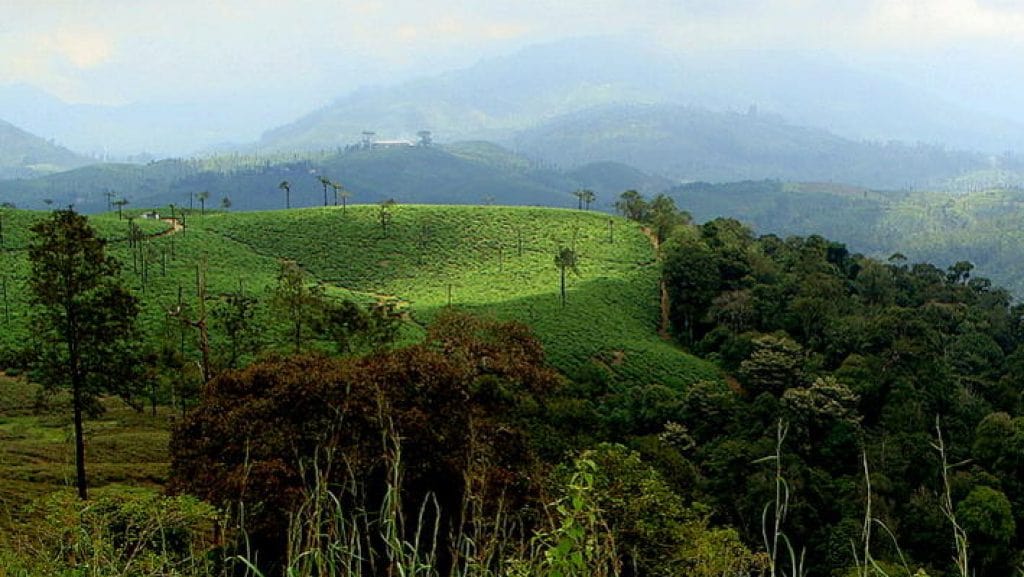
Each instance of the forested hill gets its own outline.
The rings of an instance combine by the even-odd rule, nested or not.
[[[36,176],[73,168],[92,163],[92,160],[23,130],[0,119],[0,179],[21,178]]]
[[[715,50],[712,46],[669,55],[657,40],[632,36],[627,38],[589,37],[533,46],[507,56],[484,60],[471,67],[396,85],[359,89],[290,123],[267,131],[258,144],[263,150],[312,150],[352,143],[364,129],[406,138],[426,128],[445,140],[484,139],[509,142],[522,130],[552,130],[550,120],[596,108],[643,104],[689,106],[719,114],[729,110],[745,111],[753,104],[765,113],[782,115],[790,124],[831,132],[851,142],[861,140],[942,143],[950,147],[985,151],[990,154],[1021,147],[1021,126],[1008,117],[983,114],[973,107],[957,106],[907,80],[860,69],[820,52]],[[785,148],[789,142],[779,139],[775,145]],[[686,130],[674,136],[687,139]],[[781,175],[761,174],[757,178]]]
[[[9,522],[15,535],[40,535],[40,541],[0,541],[0,565],[27,575],[66,574],[68,541],[85,551],[127,539],[161,568],[199,550],[216,563],[238,550],[270,574],[320,575],[301,563],[315,557],[340,566],[371,565],[363,551],[338,541],[340,523],[365,532],[373,560],[415,549],[425,528],[458,527],[472,511],[468,537],[438,528],[438,556],[407,562],[452,577],[453,551],[475,564],[519,568],[500,575],[592,575],[594,563],[635,568],[638,575],[764,575],[774,562],[780,574],[858,576],[877,566],[892,576],[955,576],[954,550],[976,577],[1013,576],[1024,553],[1024,395],[1024,308],[964,263],[945,266],[864,257],[827,238],[760,236],[731,218],[695,224],[666,197],[626,192],[616,205],[631,221],[594,211],[528,207],[361,205],[238,213],[187,213],[184,225],[108,214],[89,217],[122,270],[108,279],[140,298],[139,341],[117,356],[126,378],[108,381],[152,403],[153,416],[136,415],[164,428],[122,445],[122,424],[89,420],[96,502],[48,497]],[[57,487],[68,477],[66,402],[39,419],[22,399],[14,421],[1,402],[0,499],[13,504]],[[5,367],[40,375],[54,358],[25,346],[43,333],[29,309],[33,224],[69,215],[3,209],[4,306],[0,358]],[[183,518],[177,545],[124,533],[124,520],[156,523],[183,495],[197,496],[216,506],[245,508],[240,531],[214,534],[208,523]],[[331,531],[310,534],[304,511],[330,502]],[[124,485],[157,483],[178,497],[150,495],[145,509]],[[28,400],[29,384],[3,377],[0,386]],[[140,448],[147,467],[119,462],[128,446]],[[167,405],[190,408],[167,435]],[[349,466],[317,468],[326,455]],[[194,568],[183,577],[207,577],[215,573]],[[793,555],[763,537],[775,533]],[[499,543],[480,554],[476,543]]]
[[[563,171],[525,158],[499,146],[485,142],[468,142],[442,146],[406,146],[350,149],[306,155],[282,155],[270,158],[226,156],[192,160],[166,160],[145,165],[125,164],[95,165],[31,180],[0,181],[0,201],[12,202],[23,208],[42,208],[46,199],[61,207],[73,203],[77,209],[87,212],[110,210],[110,200],[126,199],[133,206],[179,205],[200,207],[195,194],[208,191],[207,207],[220,207],[226,197],[235,210],[260,210],[284,208],[287,201],[294,207],[323,205],[325,193],[321,177],[341,186],[347,202],[374,203],[391,198],[403,203],[575,206],[571,191],[585,187],[596,191],[602,206],[608,205],[614,195],[628,188],[654,193],[669,185],[668,181],[617,163],[600,163]],[[278,184],[288,180],[291,192],[288,200]],[[327,204],[336,204],[335,191],[328,186]]]
[[[828,183],[785,183],[777,181],[750,181],[723,184],[695,183],[675,187],[668,192],[680,207],[692,213],[696,220],[704,221],[723,216],[736,218],[750,225],[760,234],[773,233],[782,236],[819,234],[846,243],[852,250],[885,259],[895,253],[901,253],[913,262],[925,261],[947,266],[959,261],[968,261],[976,267],[976,273],[990,278],[1009,289],[1016,298],[1024,298],[1024,266],[1020,257],[1024,252],[1024,237],[1020,224],[1024,219],[1024,190],[1017,188],[998,188],[962,194],[932,192],[880,191]]]
[[[687,461],[698,471],[695,494],[754,542],[761,541],[762,519],[785,513],[782,530],[796,550],[806,546],[810,574],[855,575],[851,568],[867,555],[879,562],[887,575],[947,575],[954,575],[953,550],[973,574],[999,577],[1017,574],[1024,545],[1024,480],[1019,450],[1024,439],[1024,329],[1021,305],[1011,306],[1010,295],[960,262],[945,268],[898,257],[884,262],[851,254],[843,244],[818,236],[782,238],[773,235],[757,236],[735,220],[720,219],[681,228],[664,247],[664,272],[676,335],[701,355],[715,359],[736,378],[737,396],[708,397],[681,415],[675,432]],[[887,528],[884,536],[865,534],[865,517],[872,526]],[[957,546],[952,523],[957,523],[963,542]]]
[[[572,166],[593,161],[618,161],[680,181],[734,181],[748,179],[766,179],[841,182],[870,187],[899,188],[936,183],[990,166],[991,159],[987,155],[951,150],[940,146],[853,141],[823,130],[797,125],[770,114],[714,112],[704,109],[674,105],[632,105],[600,107],[562,116],[517,134],[512,141],[515,148],[536,158],[542,158],[562,166]]]

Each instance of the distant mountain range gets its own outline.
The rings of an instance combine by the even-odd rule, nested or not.
[[[1016,158],[994,159],[980,153],[956,151],[933,145],[863,142],[842,138],[824,130],[793,125],[777,116],[750,111],[746,113],[712,112],[707,110],[673,105],[632,105],[601,107],[563,116],[535,128],[519,132],[513,140],[513,148],[533,157],[567,167],[597,161],[618,161],[678,181],[705,181],[722,182],[752,179],[831,181],[883,188],[914,188],[931,185],[966,173],[991,167],[993,163],[1017,163]]]
[[[7,122],[0,120],[0,179],[29,178],[79,167],[96,161],[75,153],[63,147],[27,132]]]
[[[744,112],[753,107],[763,114],[782,116],[789,124],[827,130],[848,140],[939,144],[952,148],[997,154],[1009,149],[1024,150],[1024,124],[1009,106],[996,107],[1004,116],[986,112],[982,95],[955,105],[941,93],[930,93],[893,67],[887,75],[820,54],[795,51],[672,50],[638,38],[582,38],[529,47],[504,57],[486,59],[470,67],[387,86],[367,87],[341,95],[329,105],[296,118],[307,99],[289,98],[287,86],[268,94],[251,94],[233,101],[142,102],[119,105],[70,104],[31,86],[0,85],[0,109],[5,119],[33,133],[95,156],[125,157],[145,151],[160,156],[184,156],[214,151],[249,152],[331,150],[359,141],[362,131],[373,131],[383,138],[412,137],[420,130],[433,130],[437,141],[488,140],[511,146],[524,130],[543,131],[546,124],[565,115],[612,106],[667,105],[703,108],[715,113]]]
[[[849,140],[920,142],[993,153],[1024,148],[1024,124],[957,106],[902,81],[848,65],[826,56],[799,52],[704,51],[673,53],[633,40],[589,38],[532,47],[506,57],[482,61],[473,67],[398,85],[357,91],[289,124],[267,131],[258,143],[259,149],[288,150],[328,149],[355,142],[364,129],[392,137],[413,135],[419,130],[432,130],[441,140],[483,139],[512,144],[522,130],[543,131],[551,120],[597,107],[656,104],[704,108],[716,113],[756,111],[783,116],[788,123],[830,131]]]
[[[698,222],[720,217],[736,218],[753,227],[758,234],[775,234],[780,236],[817,234],[847,244],[851,252],[861,252],[884,260],[898,251],[912,262],[930,262],[943,268],[965,260],[976,265],[971,277],[984,276],[1011,290],[1018,302],[1024,297],[1024,234],[1019,223],[1024,219],[1024,188],[991,189],[972,193],[945,194],[932,192],[880,191],[823,183],[784,183],[776,181],[749,181],[730,183],[690,183],[672,188],[668,193],[682,209],[689,211]]]
[[[357,149],[300,159],[281,157],[276,160],[222,157],[205,160],[168,160],[146,164],[98,164],[30,180],[0,180],[0,201],[12,202],[23,208],[44,208],[46,199],[57,205],[72,204],[87,213],[108,210],[110,200],[128,199],[131,207],[147,207],[171,204],[199,207],[194,195],[202,190],[211,193],[207,207],[217,207],[226,196],[234,209],[249,210],[284,208],[285,194],[277,187],[281,181],[290,181],[292,206],[315,206],[323,204],[324,191],[318,177],[323,176],[342,184],[351,194],[350,202],[371,203],[393,198],[402,203],[485,204],[575,206],[577,201],[570,193],[579,188],[590,188],[598,194],[597,206],[610,207],[614,197],[629,187],[652,195],[670,186],[671,182],[617,163],[597,163],[563,171],[527,159],[489,142],[466,142],[446,146]],[[328,189],[328,202],[334,203],[333,190]]]

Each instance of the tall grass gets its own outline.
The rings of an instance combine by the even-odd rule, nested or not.
[[[941,427],[940,418],[936,416],[935,426],[936,434],[936,440],[933,447],[940,455],[942,469],[941,470],[943,486],[940,508],[952,526],[955,551],[954,563],[956,567],[957,573],[960,577],[970,577],[967,533],[958,522],[952,498],[952,492],[950,482],[950,471],[963,463],[949,465]]]
[[[593,498],[594,463],[585,464],[572,478],[564,496],[551,503],[539,526],[528,532],[522,520],[508,514],[500,504],[488,515],[480,494],[481,480],[472,469],[465,476],[465,496],[448,535],[441,535],[443,511],[430,493],[421,502],[414,518],[407,518],[403,490],[403,466],[400,442],[392,432],[385,436],[387,471],[383,496],[378,506],[370,506],[359,481],[350,471],[344,484],[332,483],[332,467],[348,465],[330,451],[322,451],[303,467],[308,480],[303,500],[290,521],[287,536],[287,555],[282,572],[286,577],[613,577],[619,577],[621,569],[614,539]],[[235,557],[233,561],[252,577],[265,577],[254,554]],[[440,557],[448,559],[441,568]]]
[[[802,577],[807,574],[804,566],[805,550],[797,554],[794,545],[782,529],[788,510],[790,498],[790,489],[782,469],[782,448],[789,427],[780,419],[777,423],[775,453],[760,459],[755,462],[771,462],[774,466],[774,499],[765,505],[762,514],[762,537],[768,557],[768,569],[770,577]],[[788,556],[788,570],[782,565]]]
[[[104,495],[89,501],[81,501],[70,491],[61,491],[40,502],[32,513],[32,525],[22,525],[0,550],[0,577],[205,577],[216,573],[221,519],[213,508],[190,497],[166,497],[144,491]]]

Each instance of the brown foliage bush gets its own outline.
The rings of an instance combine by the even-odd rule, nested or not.
[[[334,359],[318,356],[275,358],[220,375],[204,389],[201,401],[172,435],[171,491],[192,494],[216,504],[244,507],[247,536],[268,563],[281,558],[290,514],[301,502],[315,458],[320,475],[326,471],[345,496],[368,511],[377,511],[395,449],[401,450],[403,505],[412,518],[429,494],[438,501],[442,539],[453,531],[469,489],[477,501],[493,509],[501,498],[504,507],[523,507],[533,496],[536,462],[516,415],[541,411],[545,394],[558,384],[556,374],[544,367],[542,347],[524,326],[452,314],[442,316],[430,331],[425,344],[357,359]]]

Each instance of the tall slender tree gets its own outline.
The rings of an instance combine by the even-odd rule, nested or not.
[[[317,177],[323,188],[323,204],[325,207],[328,206],[328,197],[327,190],[332,184],[331,180],[325,176]]]
[[[130,202],[126,199],[122,198],[112,203],[117,207],[119,219],[123,219],[123,207]]]
[[[343,186],[339,184],[340,189],[338,193],[341,199],[343,210],[343,214],[347,214],[347,198],[351,197],[351,192]]]
[[[590,209],[590,205],[596,200],[596,195],[593,190],[587,189],[582,190],[582,199],[584,203],[586,211]]]
[[[318,313],[322,308],[322,293],[319,288],[307,286],[304,273],[295,261],[281,260],[276,285],[272,290],[270,300],[271,305],[289,325],[289,336],[295,353],[300,353],[309,333],[313,332]]]
[[[595,193],[589,189],[578,189],[572,193],[578,200],[578,209],[580,210],[584,209],[584,205],[589,211],[590,204],[595,200]]]
[[[331,183],[331,189],[334,190],[334,205],[338,207],[338,192],[342,190],[341,182],[336,182],[332,180]]]
[[[566,301],[566,274],[570,271],[579,276],[578,263],[578,256],[573,249],[562,246],[556,254],[554,261],[556,266],[560,271],[560,289],[561,303],[564,308]]]
[[[196,193],[196,198],[200,201],[201,205],[201,216],[205,216],[205,201],[210,198],[210,193],[206,190]]]
[[[278,186],[279,189],[284,191],[286,195],[286,209],[290,209],[290,194],[291,186],[288,180],[283,180]]]
[[[34,356],[38,377],[44,385],[55,387],[68,387],[71,391],[75,439],[76,481],[79,498],[87,499],[87,486],[83,424],[84,412],[99,412],[98,394],[113,393],[129,398],[133,391],[133,370],[136,365],[132,360],[134,322],[139,310],[137,299],[121,284],[117,260],[105,254],[105,242],[97,236],[84,217],[69,209],[58,210],[32,227],[34,237],[29,246],[31,300],[34,306],[36,343]]]

